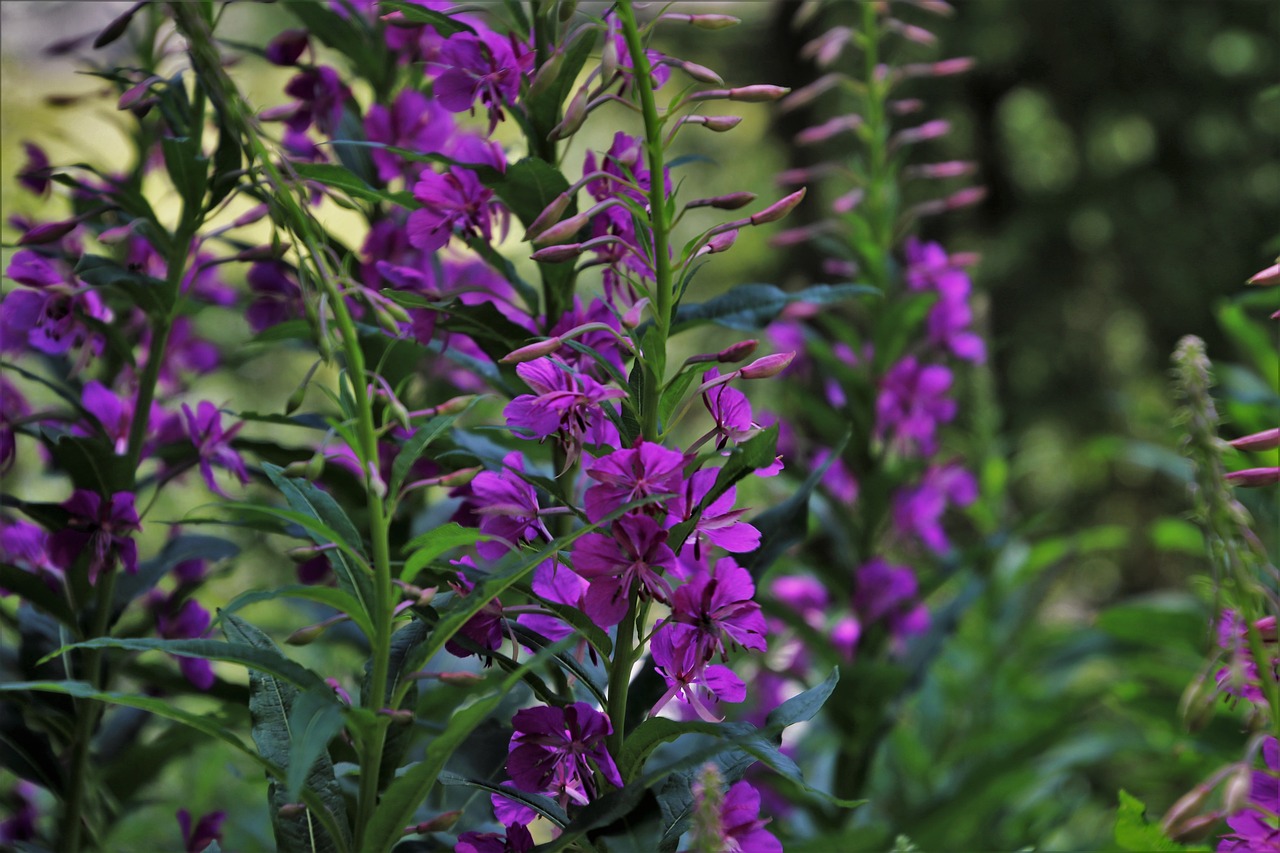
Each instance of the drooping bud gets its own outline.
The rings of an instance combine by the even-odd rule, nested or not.
[[[587,106],[588,89],[584,85],[575,95],[566,107],[563,120],[549,133],[548,137],[552,142],[564,139],[574,134],[584,123],[588,113]]]
[[[643,313],[650,301],[648,297],[642,297],[627,310],[621,319],[621,322],[624,327],[630,329],[635,329],[641,324]]]
[[[751,225],[760,225],[780,220],[790,213],[800,202],[805,196],[807,189],[803,188],[788,195],[759,213],[752,215],[749,220]]]
[[[483,680],[483,676],[469,672],[460,671],[458,672],[442,672],[437,675],[437,679],[441,682],[452,686],[463,687],[470,687]]]
[[[827,91],[840,85],[849,79],[846,76],[838,73],[829,73],[794,91],[781,102],[780,108],[785,111],[789,111],[811,103]]]
[[[660,16],[659,20],[681,22],[703,29],[712,30],[718,30],[739,24],[742,20],[731,15],[715,14],[700,14],[666,13]]]
[[[695,254],[698,256],[719,253],[725,251],[731,247],[736,240],[739,233],[737,229],[733,229],[713,236]]]
[[[424,834],[438,832],[447,832],[455,825],[462,814],[462,810],[445,812],[428,821],[423,822],[415,826],[406,828],[405,834]]]
[[[717,85],[723,85],[724,81],[722,77],[713,70],[699,64],[688,61],[677,61],[672,63],[683,71],[693,79],[699,82]]]
[[[786,369],[792,362],[797,354],[793,351],[785,353],[778,353],[765,356],[754,361],[739,370],[738,373],[741,378],[751,380],[769,378],[777,375]]]
[[[1185,844],[1198,842],[1206,838],[1211,832],[1224,818],[1223,814],[1216,811],[1188,818],[1179,824],[1168,829],[1165,834],[1173,841]]]
[[[1257,273],[1248,279],[1246,283],[1252,285],[1268,286],[1280,284],[1280,262]]]
[[[1261,467],[1227,472],[1225,478],[1229,484],[1239,486],[1253,488],[1269,486],[1280,483],[1280,467]]]
[[[549,355],[559,350],[563,345],[563,339],[558,336],[553,336],[544,340],[523,346],[512,351],[500,359],[500,363],[520,363],[529,361]]]
[[[854,131],[864,123],[861,116],[854,114],[849,114],[833,118],[819,125],[807,128],[798,133],[795,138],[797,144],[803,146],[819,144],[828,140],[840,134]]]
[[[565,55],[563,51],[558,51],[538,68],[530,82],[527,97],[533,98],[547,91],[560,76],[565,62]]]
[[[758,347],[758,341],[754,339],[747,339],[733,344],[716,354],[715,360],[720,363],[735,363],[743,360],[750,356]]]
[[[134,85],[121,94],[117,103],[117,110],[130,110],[137,106],[148,95],[153,84],[163,79],[153,75]]]
[[[553,245],[565,242],[574,236],[587,225],[595,209],[591,209],[577,214],[548,227],[531,239],[535,245]]]
[[[714,132],[724,132],[732,129],[738,126],[743,119],[739,116],[705,116],[700,123],[703,127]]]
[[[368,488],[381,499],[385,499],[388,493],[388,487],[379,470],[376,460],[370,460],[366,466],[366,487]]]
[[[1253,452],[1270,450],[1280,447],[1280,428],[1274,428],[1236,439],[1229,442],[1232,447],[1241,450]]]
[[[1167,835],[1172,828],[1181,824],[1201,810],[1216,784],[1212,785],[1207,782],[1197,785],[1181,797],[1171,806],[1162,819],[1161,826]]]
[[[1223,802],[1224,811],[1231,816],[1247,808],[1250,803],[1250,794],[1252,787],[1252,767],[1242,763],[1231,776],[1224,789]]]
[[[715,197],[692,200],[684,206],[689,209],[705,207],[727,210],[734,210],[746,206],[757,198],[756,194],[744,191]]]
[[[57,241],[72,231],[78,224],[76,218],[57,222],[43,223],[28,230],[20,237],[17,243],[22,246],[47,244]]]

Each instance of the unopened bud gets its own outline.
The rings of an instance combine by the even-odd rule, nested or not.
[[[766,84],[757,84],[728,90],[727,94],[728,100],[753,103],[775,101],[787,95],[791,90],[790,88]]]
[[[1189,818],[1177,825],[1169,828],[1165,834],[1172,840],[1183,844],[1197,842],[1206,838],[1214,827],[1223,820],[1223,814],[1216,812],[1211,812],[1206,814]]]
[[[863,121],[856,113],[834,117],[820,125],[807,128],[796,135],[795,140],[797,144],[802,146],[820,144],[840,134],[853,131],[862,125]]]
[[[436,415],[449,415],[458,413],[464,411],[475,400],[477,395],[461,395],[449,399],[433,408]]]
[[[864,197],[864,192],[862,188],[855,188],[835,199],[832,203],[832,208],[834,212],[841,214],[846,214],[855,209]]]
[[[758,359],[739,370],[738,374],[741,378],[749,380],[770,378],[783,372],[794,360],[796,353],[792,352],[772,354]]]
[[[314,625],[306,626],[295,631],[285,640],[286,644],[297,646],[307,645],[313,642],[330,627],[343,621],[347,621],[350,617],[345,614],[339,614]]]
[[[117,106],[118,110],[128,110],[138,106],[141,101],[150,93],[151,86],[163,78],[156,76],[150,76],[126,90],[118,99]]]
[[[572,216],[549,227],[533,238],[532,242],[536,245],[554,245],[568,241],[586,226],[590,218],[590,210]]]
[[[306,805],[302,803],[288,803],[281,806],[278,810],[278,815],[282,818],[291,818],[300,816],[306,813],[307,809]]]
[[[296,461],[288,464],[282,472],[287,476],[313,481],[319,479],[324,470],[325,460],[322,453],[317,453],[305,461]]]
[[[434,586],[419,591],[413,606],[422,607],[428,606],[434,598],[439,588]]]
[[[702,29],[717,30],[733,26],[740,23],[741,19],[733,16],[720,14],[698,14],[668,13],[661,16],[661,20],[667,20],[686,23]]]
[[[757,198],[756,194],[744,191],[715,197],[691,200],[685,207],[691,209],[705,207],[726,210],[734,210],[746,206]]]
[[[901,66],[898,70],[898,74],[903,78],[934,77],[950,76],[965,73],[971,70],[975,64],[974,59],[967,57],[959,57],[932,63],[912,63]]]
[[[549,355],[560,349],[563,345],[562,339],[558,336],[553,336],[544,340],[523,346],[512,351],[500,359],[500,363],[520,363],[529,361]]]
[[[571,136],[582,126],[587,116],[587,87],[582,87],[575,95],[566,108],[564,118],[550,133],[547,137],[552,141],[557,141]]]
[[[453,488],[465,485],[475,479],[476,476],[484,470],[481,466],[464,468],[439,477],[439,485],[443,487]]]
[[[309,45],[309,38],[306,30],[298,29],[290,29],[280,33],[268,43],[264,51],[264,57],[274,65],[287,67],[296,65],[298,60]]]
[[[844,75],[836,73],[827,73],[816,80],[794,91],[785,98],[780,105],[781,109],[788,111],[804,106],[814,101],[828,90],[840,85],[847,79]]]
[[[269,213],[269,206],[265,204],[260,204],[243,213],[232,222],[232,226],[237,228],[246,226],[260,220]]]
[[[750,225],[760,225],[780,220],[790,213],[800,202],[806,194],[806,187],[801,189],[787,196],[760,212],[750,217]]]
[[[927,46],[935,45],[938,39],[933,33],[921,27],[909,24],[896,19],[890,18],[887,22],[887,27],[910,41]]]
[[[536,97],[549,89],[561,74],[565,59],[564,52],[557,52],[538,69],[530,82],[527,97]]]
[[[713,70],[699,64],[688,61],[681,61],[676,63],[679,68],[696,81],[716,85],[723,85],[724,81],[722,77]]]
[[[528,226],[524,235],[524,240],[532,240],[558,221],[570,204],[572,199],[568,193],[560,193]]]
[[[835,62],[845,47],[851,40],[853,32],[849,27],[837,26],[830,29],[825,33],[804,45],[800,51],[800,56],[807,60],[813,60],[819,68],[826,68]]]
[[[733,129],[741,123],[742,119],[740,116],[707,116],[699,123],[704,127],[714,132],[724,132]]]
[[[650,301],[648,297],[643,297],[631,306],[625,313],[621,319],[621,323],[625,328],[634,329],[638,327],[642,321],[643,312],[648,306]]]
[[[924,108],[924,104],[923,100],[916,98],[890,100],[887,105],[891,113],[896,116],[901,116],[910,115],[919,112]]]
[[[754,339],[747,339],[733,344],[716,354],[715,360],[720,363],[735,363],[745,359],[755,352],[758,346],[758,341]]]
[[[52,243],[67,235],[78,225],[77,220],[73,219],[56,222],[43,223],[28,230],[17,241],[18,245],[38,245]]]
[[[541,263],[562,263],[580,256],[586,250],[585,243],[570,243],[556,246],[552,246],[537,250],[530,255],[531,260]]]
[[[937,119],[912,128],[908,128],[894,135],[892,144],[896,146],[907,145],[938,138],[947,134],[950,130],[950,124],[947,120]]]
[[[98,242],[107,245],[113,245],[124,242],[129,239],[134,235],[136,228],[141,222],[141,220],[133,220],[131,222],[105,230],[99,234],[97,238]]]
[[[1227,472],[1226,479],[1229,484],[1239,486],[1253,488],[1274,485],[1280,482],[1280,467],[1261,467]]]
[[[1201,810],[1213,790],[1213,786],[1203,783],[1196,786],[1190,791],[1182,796],[1169,808],[1161,822],[1161,826],[1167,834],[1176,826],[1181,824]]]
[[[948,161],[944,162],[908,166],[903,171],[904,177],[908,178],[937,179],[945,179],[965,176],[973,173],[976,169],[976,163],[964,161]]]
[[[462,687],[468,687],[484,680],[483,676],[469,672],[442,672],[437,675],[438,680],[443,683],[453,686]]]
[[[1248,279],[1246,283],[1252,285],[1268,286],[1280,284],[1280,262],[1257,273]]]
[[[1274,449],[1280,446],[1280,428],[1274,428],[1236,439],[1229,442],[1232,447],[1240,450],[1256,452]]]
[[[1252,786],[1252,769],[1246,765],[1241,765],[1230,777],[1225,787],[1223,798],[1224,811],[1230,815],[1234,815],[1250,806],[1250,794]]]
[[[601,79],[606,86],[612,81],[617,73],[619,65],[619,56],[617,44],[615,38],[606,38],[602,49],[601,60]]]
[[[399,709],[383,708],[378,711],[378,714],[387,717],[394,723],[402,725],[411,724],[414,720],[414,711],[407,709]]]
[[[719,253],[725,251],[731,247],[736,240],[739,233],[737,229],[733,229],[713,236],[696,253],[697,256]]]
[[[299,564],[305,563],[317,557],[324,555],[327,551],[331,550],[335,547],[331,545],[301,545],[287,550],[286,554],[294,563]]]

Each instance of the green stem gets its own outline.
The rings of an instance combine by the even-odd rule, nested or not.
[[[633,592],[627,611],[617,630],[613,659],[610,664],[607,712],[613,729],[607,744],[609,753],[616,758],[620,755],[625,736],[625,728],[631,671],[635,662],[637,651],[635,645],[638,598]]]
[[[863,3],[863,17],[865,92],[864,120],[868,131],[867,150],[868,171],[866,193],[863,211],[872,233],[873,256],[864,257],[864,272],[883,293],[889,287],[889,258],[893,241],[893,222],[896,212],[889,196],[893,183],[888,153],[889,122],[886,113],[886,82],[878,75],[880,31],[876,4]]]
[[[665,170],[662,131],[664,121],[658,112],[653,92],[651,68],[640,37],[631,0],[621,0],[616,9],[634,69],[632,84],[639,99],[644,122],[645,144],[649,173],[649,199],[655,279],[651,293],[654,316],[654,332],[645,343],[643,396],[640,402],[642,434],[649,441],[658,441],[661,427],[658,414],[660,391],[664,379],[667,342],[670,332],[675,297],[669,247],[670,232],[664,176]]]

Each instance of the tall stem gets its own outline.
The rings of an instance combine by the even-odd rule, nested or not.
[[[652,71],[640,37],[631,0],[622,0],[616,8],[634,71],[632,83],[639,99],[644,122],[645,142],[650,185],[649,192],[650,221],[653,240],[654,285],[651,293],[654,312],[654,335],[645,343],[643,396],[640,402],[642,434],[646,440],[656,441],[660,434],[658,407],[660,389],[664,381],[667,340],[669,336],[675,297],[669,247],[670,223],[667,209],[664,178],[665,170],[662,130],[664,122],[657,109],[652,83]]]

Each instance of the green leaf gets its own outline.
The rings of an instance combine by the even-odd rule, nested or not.
[[[342,834],[337,839],[310,807],[298,814],[280,815],[280,808],[296,800],[288,796],[287,787],[272,779],[268,793],[274,832],[278,849],[287,853],[298,851],[324,853],[349,847],[345,803],[335,777],[332,763],[325,751],[320,750],[305,776],[305,789],[315,793]],[[252,737],[261,757],[283,770],[287,779],[292,777],[290,762],[294,749],[295,732],[292,726],[292,713],[300,695],[296,688],[271,676],[267,670],[250,669],[250,711],[253,722]],[[279,651],[266,635],[248,623],[229,615],[224,618],[223,630],[230,639],[268,655],[280,656]],[[317,677],[318,683],[305,685],[318,701],[327,690],[328,701],[337,704],[333,691]],[[304,756],[313,748],[309,745],[297,749]]]
[[[815,716],[833,693],[839,680],[839,669],[833,669],[828,677],[821,683],[785,701],[767,715],[766,728],[770,730],[778,730],[802,722],[807,722]]]
[[[704,303],[680,305],[673,321],[672,334],[709,322],[739,330],[750,331],[762,328],[777,318],[786,306],[793,303],[827,304],[863,295],[879,295],[879,289],[863,284],[815,285],[790,294],[771,284],[751,283],[737,286],[727,292]]]
[[[7,563],[0,563],[0,588],[17,595],[23,601],[45,612],[64,625],[74,629],[77,624],[77,617],[64,597],[49,586],[41,576]]]
[[[39,429],[41,439],[52,456],[56,465],[67,473],[75,487],[86,489],[108,496],[120,491],[129,490],[135,472],[128,467],[125,457],[116,455],[112,446],[104,438],[74,436],[57,430],[46,424],[42,424]]]
[[[330,555],[330,561],[334,568],[341,588],[356,598],[366,616],[372,613],[373,593],[369,576],[362,566],[364,562],[362,540],[357,529],[340,505],[327,493],[308,481],[284,476],[282,467],[263,462],[262,468],[284,496],[292,508],[318,522],[329,532],[319,533],[311,527],[306,528],[315,542],[322,545],[331,542],[347,547]],[[358,561],[351,558],[352,552],[361,555]]]
[[[193,215],[203,209],[202,203],[208,180],[208,158],[199,153],[199,140],[195,137],[176,137],[164,136],[160,141],[166,169],[183,203],[184,211],[189,215]],[[166,91],[173,91],[174,87],[170,86]]]
[[[270,674],[305,689],[325,684],[319,675],[284,656],[273,644],[265,647],[203,639],[174,640],[150,638],[122,638],[102,637],[66,645],[38,661],[42,663],[73,649],[116,649],[128,651],[158,651],[177,656],[226,661],[242,665],[252,670]]]
[[[333,689],[326,684],[319,688],[313,688],[296,696],[289,714],[288,727],[291,733],[286,769],[285,796],[286,801],[297,801],[304,783],[318,759],[327,752],[329,742],[342,730],[344,725],[342,708],[334,699]]]
[[[78,260],[74,271],[81,280],[93,287],[114,289],[135,303],[153,318],[166,316],[175,303],[176,295],[165,281],[151,276],[129,270],[109,258],[86,253]]]
[[[561,827],[568,825],[568,816],[555,800],[543,795],[529,793],[511,786],[504,786],[481,780],[463,777],[453,773],[442,772],[438,780],[445,785],[471,787],[492,794],[496,794],[531,809]]]
[[[397,2],[397,0],[380,0],[379,7],[387,13],[399,11],[407,22],[430,25],[445,38],[459,32],[463,32],[475,35],[476,31],[473,27],[446,14],[408,2]]]
[[[1121,850],[1132,851],[1160,851],[1164,853],[1171,851],[1209,851],[1210,847],[1199,845],[1190,847],[1179,844],[1167,838],[1159,825],[1148,823],[1145,818],[1146,805],[1122,789],[1119,792],[1119,804],[1114,834],[1114,840]]]
[[[389,489],[390,495],[398,495],[403,484],[411,468],[435,439],[449,430],[457,420],[471,408],[478,400],[474,400],[461,412],[435,417],[416,429],[408,441],[402,446],[393,463]]]
[[[444,553],[458,547],[491,540],[493,537],[474,528],[467,528],[455,522],[450,522],[416,538],[406,545],[406,550],[409,554],[400,576],[402,580],[411,580],[418,572]]]
[[[689,387],[700,374],[697,368],[683,370],[675,379],[671,380],[661,394],[659,405],[659,420],[664,429],[669,422],[673,412],[683,399]]]
[[[36,691],[59,694],[144,710],[159,717],[176,721],[231,746],[257,763],[274,779],[283,779],[284,772],[279,765],[267,759],[248,746],[227,728],[223,719],[211,716],[201,716],[181,709],[168,699],[97,690],[87,683],[74,681],[28,681],[0,683],[0,692]],[[332,815],[324,813],[324,806],[314,792],[304,790],[301,797],[313,813],[322,814],[331,834],[338,827]],[[338,850],[349,850],[350,844],[343,844]]]
[[[368,637],[373,637],[373,628],[368,616],[354,597],[343,589],[312,585],[297,584],[276,588],[247,591],[239,595],[224,607],[220,608],[218,620],[231,613],[250,605],[281,598],[292,598],[312,601],[332,608],[347,615],[356,626]]]
[[[458,747],[499,705],[505,696],[533,667],[541,664],[548,655],[567,647],[565,642],[541,650],[500,681],[494,693],[455,712],[443,731],[428,743],[422,760],[411,766],[389,786],[382,796],[364,835],[365,850],[389,850],[403,834],[404,829],[437,781],[443,781],[443,768]],[[561,819],[560,826],[567,824],[567,819]],[[497,681],[495,674],[488,678]]]
[[[332,189],[340,189],[353,198],[375,203],[382,202],[410,208],[415,206],[411,193],[405,191],[393,192],[374,188],[345,166],[337,164],[321,163],[297,163],[292,166],[299,176],[307,180],[314,181]]]

